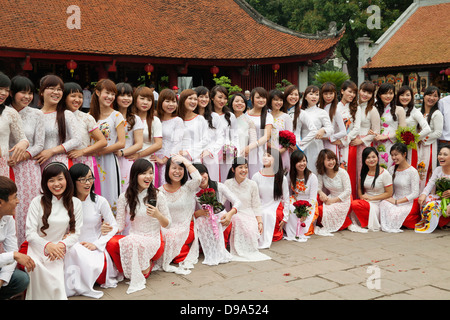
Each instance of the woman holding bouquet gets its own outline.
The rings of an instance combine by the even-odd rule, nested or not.
[[[351,221],[348,215],[351,204],[351,185],[349,176],[346,170],[340,167],[337,156],[331,150],[323,149],[319,154],[316,164],[318,177],[319,213],[318,222],[314,229],[315,234],[326,236],[332,236],[332,233],[346,228],[351,225]],[[324,193],[327,189],[329,194]]]
[[[406,127],[406,113],[402,106],[396,106],[395,101],[395,88],[393,84],[388,83],[384,83],[377,89],[375,106],[377,109],[380,116],[381,125],[380,128],[380,133],[375,135],[374,140],[374,146],[380,154],[380,166],[387,169],[392,166],[393,162],[389,155],[390,147],[396,142],[396,130],[400,127]]]
[[[450,196],[450,145],[447,144],[442,146],[438,154],[439,165],[434,171],[429,181],[419,197],[418,202],[422,209],[421,213],[422,219],[415,227],[415,233],[430,233],[434,231],[437,226],[442,227],[446,225],[450,222],[450,205],[448,204]]]
[[[289,240],[295,240],[301,242],[307,241],[309,234],[313,233],[313,227],[311,228],[312,224],[317,217],[316,213],[317,205],[318,180],[316,175],[307,168],[307,159],[305,154],[301,150],[296,150],[291,155],[291,162],[289,175],[290,203],[290,211],[288,216],[284,216],[283,221],[284,229],[286,235],[284,239]],[[300,200],[308,201],[312,205],[309,215],[305,217],[298,218],[294,212],[293,203]]]
[[[238,213],[233,216],[232,221],[232,226],[230,234],[230,252],[233,256],[233,261],[258,261],[272,259],[258,250],[258,239],[263,231],[263,224],[261,216],[261,205],[258,187],[255,181],[248,179],[248,164],[245,158],[239,157],[234,159],[232,167],[228,176],[228,180],[224,183],[235,195],[239,199],[241,203]]]
[[[237,212],[240,205],[239,199],[223,184],[210,179],[207,168],[202,164],[193,164],[202,176],[202,181],[200,185],[200,191],[196,194],[197,200],[196,211],[194,212],[195,222],[195,231],[198,235],[198,239],[202,249],[204,257],[203,264],[210,265],[217,265],[221,263],[231,262],[232,256],[226,249],[224,243],[224,235],[223,231],[230,225],[232,218]],[[227,200],[232,206],[231,210],[226,211],[223,205]],[[202,202],[205,197],[216,199],[216,204],[211,204],[212,201]],[[212,205],[211,211],[205,206]]]
[[[418,129],[420,127],[418,138],[419,142],[423,140],[431,133],[431,129],[423,115],[415,106],[414,98],[414,94],[411,88],[405,85],[401,87],[397,93],[397,98],[396,102],[397,106],[401,106],[405,109],[406,115],[406,126],[415,133]],[[417,147],[415,148],[408,148],[408,159],[410,159],[412,166],[417,169],[418,161],[418,156]]]
[[[166,167],[165,177],[166,183],[158,189],[166,196],[172,221],[170,229],[163,229],[162,233],[165,244],[164,252],[161,258],[156,262],[156,266],[167,272],[174,272],[180,274],[189,274],[194,265],[197,261],[198,253],[198,245],[197,236],[194,232],[193,218],[196,202],[195,196],[201,183],[202,177],[196,168],[192,165],[190,161],[180,155],[175,155],[168,160]],[[171,265],[172,261],[179,264],[179,268]],[[191,179],[188,181],[190,175]]]
[[[388,170],[392,176],[394,195],[380,202],[380,218],[381,230],[387,232],[402,232],[401,228],[402,224],[413,228],[419,219],[419,208],[415,200],[419,195],[419,176],[416,169],[411,165],[407,161],[408,150],[405,144],[397,143],[391,147],[390,153],[395,165]]]
[[[423,100],[421,111],[431,129],[431,133],[424,138],[419,144],[419,159],[418,170],[420,178],[420,190],[424,189],[436,167],[438,148],[438,141],[442,135],[444,118],[438,107],[440,95],[440,91],[437,87],[431,86],[424,91]]]
[[[284,145],[280,144],[280,133],[284,131],[291,132],[293,136],[293,123],[292,119],[286,112],[286,108],[284,105],[283,94],[280,90],[274,89],[269,92],[269,97],[268,104],[271,111],[271,114],[274,120],[270,141],[272,148],[277,148],[281,154],[283,165],[283,169],[285,172],[289,172],[290,162],[290,148]]]
[[[283,237],[282,220],[289,215],[289,190],[288,183],[282,168],[283,165],[279,151],[269,147],[263,158],[263,168],[251,178],[257,183],[261,202],[262,214],[262,219],[264,227],[264,231],[258,241],[260,249],[270,248],[272,241],[280,241]]]

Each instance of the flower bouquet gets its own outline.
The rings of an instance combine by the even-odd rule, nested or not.
[[[292,145],[296,146],[296,138],[294,133],[288,130],[283,130],[279,132],[279,143],[282,147],[287,148],[288,148]]]
[[[406,145],[408,149],[417,149],[417,145],[419,141],[419,135],[414,127],[399,127],[396,131],[396,137],[397,141],[402,143]]]
[[[203,209],[209,211],[209,216],[212,228],[216,239],[219,238],[218,217],[215,215],[225,209],[224,205],[220,203],[217,199],[215,191],[213,188],[206,188],[200,190],[196,195],[198,201]]]
[[[298,218],[297,223],[297,229],[295,238],[299,240],[299,235],[301,227],[306,227],[306,225],[302,220],[301,222],[301,218],[305,218],[309,216],[312,205],[307,201],[303,200],[299,200],[295,202],[294,201],[293,205],[295,208],[294,212]]]
[[[450,202],[450,198],[442,198],[442,196],[443,192],[450,189],[450,179],[445,177],[440,177],[442,178],[437,179],[435,183],[436,191],[436,195],[440,196],[441,198],[441,211],[443,216],[447,218],[448,217],[447,212],[447,206],[448,206]]]
[[[227,159],[231,159],[231,160],[237,157],[238,151],[236,147],[234,145],[230,144],[225,144],[222,149],[222,160],[223,158],[226,162]]]

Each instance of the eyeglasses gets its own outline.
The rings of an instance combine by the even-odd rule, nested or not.
[[[79,178],[77,181],[83,184],[90,183],[91,183],[95,181],[95,177],[92,177],[88,178]]]
[[[56,92],[59,93],[57,92],[62,92],[63,90],[59,87],[47,87],[46,89],[50,91]]]

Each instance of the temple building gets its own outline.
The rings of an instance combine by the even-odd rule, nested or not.
[[[12,77],[17,74],[24,74],[37,83],[42,76],[49,73],[58,74],[65,81],[74,81],[84,85],[106,77],[116,81],[126,81],[135,85],[140,82],[155,84],[157,88],[174,86],[185,80],[189,80],[192,87],[203,85],[210,87],[214,85],[213,77],[228,76],[233,84],[250,90],[258,85],[270,90],[284,78],[304,89],[308,84],[308,67],[315,63],[324,63],[334,56],[334,50],[345,31],[333,28],[316,34],[303,34],[277,25],[264,18],[243,0],[197,0],[158,0],[60,1],[46,0],[38,1],[16,0],[2,3],[0,54],[0,70]]]

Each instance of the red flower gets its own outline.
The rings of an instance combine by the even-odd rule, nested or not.
[[[296,207],[297,208],[302,206],[311,207],[311,204],[307,201],[303,200],[299,200],[293,203],[294,207]]]
[[[283,130],[279,132],[279,141],[280,145],[286,148],[287,148],[291,145],[295,145],[296,143],[296,139],[295,134],[290,131],[286,130]]]
[[[403,141],[405,145],[409,145],[410,143],[415,141],[415,137],[414,136],[411,132],[407,131],[408,132],[403,132],[401,135]]]

